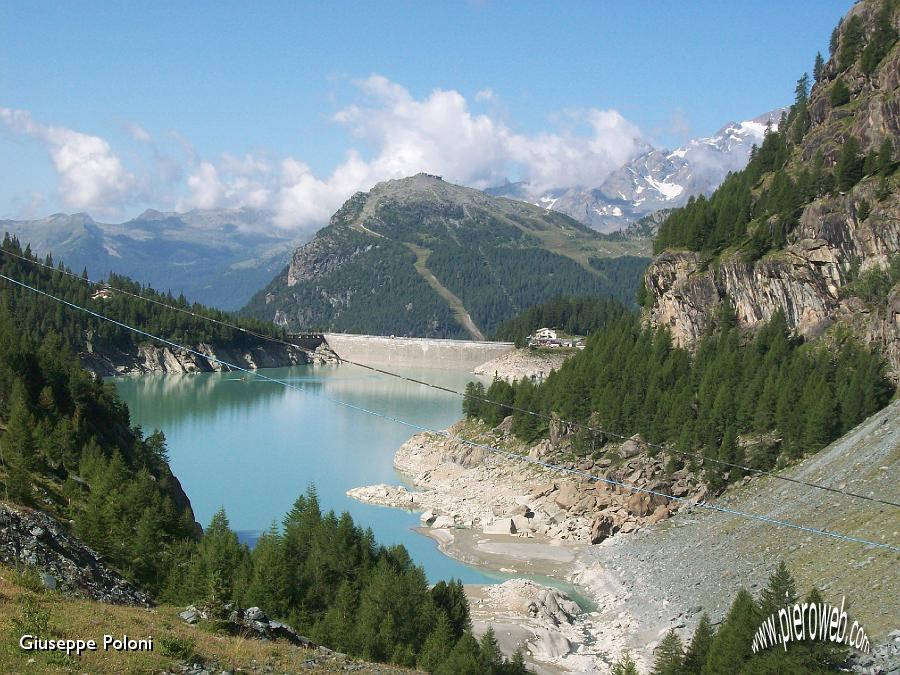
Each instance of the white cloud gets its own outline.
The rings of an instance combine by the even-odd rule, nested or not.
[[[482,188],[497,184],[514,172],[528,182],[535,195],[552,187],[595,186],[641,150],[641,131],[615,111],[591,109],[568,115],[590,130],[586,135],[569,131],[531,136],[514,132],[503,122],[487,114],[472,114],[465,98],[457,90],[435,90],[419,101],[406,89],[377,74],[356,83],[370,105],[352,104],[335,113],[332,120],[347,127],[352,135],[376,150],[368,161],[355,151],[349,152],[346,160],[329,176],[317,179],[305,164],[289,159],[282,168],[282,182],[276,206],[278,224],[286,228],[324,222],[355,190],[367,190],[378,181],[410,175],[422,171],[439,174],[449,181]],[[492,91],[481,90],[475,100],[497,100]]]
[[[474,113],[465,97],[455,90],[436,89],[418,99],[402,85],[376,74],[354,83],[359,97],[333,114],[330,120],[346,129],[353,142],[341,163],[328,175],[318,175],[301,159],[287,156],[275,161],[255,154],[225,155],[214,159],[199,157],[189,141],[172,131],[168,138],[183,149],[181,160],[160,152],[150,135],[136,124],[126,127],[133,138],[143,142],[153,158],[138,179],[126,170],[105,140],[67,129],[36,124],[27,112],[0,109],[0,117],[13,129],[46,142],[60,177],[60,190],[67,204],[78,208],[109,209],[143,199],[158,209],[162,197],[180,209],[248,206],[273,210],[277,226],[289,229],[323,225],[348,197],[383,180],[408,176],[421,171],[442,175],[446,180],[478,188],[499,184],[509,176],[527,181],[535,197],[550,188],[594,187],[643,148],[641,131],[614,110],[590,109],[565,113],[562,119],[570,126],[532,135],[516,131],[500,116],[497,96],[488,88],[475,93],[474,101],[491,103],[491,112]]]
[[[132,138],[136,141],[147,143],[152,142],[152,136],[144,128],[133,122],[127,121],[123,123],[123,127]]]
[[[0,119],[14,131],[37,138],[46,145],[60,178],[59,194],[67,205],[79,209],[107,210],[127,201],[137,186],[134,176],[125,169],[119,158],[104,139],[62,127],[44,125],[34,121],[27,111],[1,108]]]

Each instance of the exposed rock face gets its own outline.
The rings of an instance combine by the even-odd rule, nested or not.
[[[876,199],[874,183],[859,184],[846,195],[819,199],[807,206],[785,249],[754,262],[745,262],[738,254],[723,260],[717,265],[705,268],[697,252],[665,252],[656,257],[646,273],[646,285],[654,300],[647,319],[651,325],[669,327],[676,345],[693,347],[709,326],[724,299],[729,298],[741,326],[750,328],[769,320],[778,310],[783,311],[789,326],[805,336],[815,337],[837,321],[847,319],[862,337],[883,347],[896,377],[900,370],[900,319],[896,291],[887,306],[872,312],[841,292],[853,263],[857,261],[861,270],[887,266],[890,256],[900,252],[900,195],[895,193],[882,200]],[[864,220],[859,220],[859,205],[864,202],[871,205],[871,211]]]
[[[105,603],[150,606],[149,598],[134,588],[117,573],[105,566],[94,551],[67,532],[57,520],[45,513],[21,507],[16,508],[0,505],[0,560],[12,566],[26,565],[39,569],[45,585],[74,595]]]
[[[309,363],[336,362],[337,358],[327,347],[317,349],[311,352],[292,346],[274,343],[248,348],[225,348],[203,343],[192,348],[206,356],[201,356],[192,352],[167,346],[146,343],[138,346],[136,353],[126,352],[111,346],[87,340],[86,351],[80,355],[86,369],[101,377],[117,375],[163,373],[191,373],[232,371],[223,361],[247,369],[286,367]]]
[[[900,318],[897,311],[897,288],[884,306],[869,308],[843,292],[854,270],[864,271],[888,266],[891,256],[900,255],[900,198],[896,174],[885,179],[870,174],[845,194],[836,191],[805,204],[798,222],[788,234],[785,247],[754,262],[745,262],[741,253],[724,254],[711,264],[694,252],[664,251],[649,267],[644,280],[654,305],[646,313],[649,325],[668,327],[677,345],[692,347],[711,323],[722,301],[729,298],[741,326],[751,329],[783,310],[789,327],[806,336],[816,337],[836,322],[844,323],[865,340],[883,348],[895,380],[900,380]],[[809,166],[820,153],[826,167],[833,169],[846,139],[854,136],[863,155],[878,153],[885,138],[892,140],[895,153],[900,142],[900,51],[895,46],[870,75],[863,72],[861,58],[841,72],[836,57],[829,60],[808,98],[810,126],[798,144],[793,166],[796,171]],[[839,41],[842,46],[850,17],[860,17],[866,42],[872,37],[882,3],[875,0],[856,3],[840,26]],[[848,105],[833,106],[830,94],[838,76],[847,86],[852,97]],[[900,31],[900,11],[893,10],[893,25]]]

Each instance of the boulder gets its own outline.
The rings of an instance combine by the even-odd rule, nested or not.
[[[483,529],[484,534],[491,534],[495,535],[500,534],[517,534],[517,529],[512,518],[500,518],[489,524],[484,526]]]
[[[511,518],[511,521],[514,528],[514,533],[521,533],[526,532],[531,530],[531,522],[525,516],[521,515],[516,515]]]
[[[619,456],[626,459],[634,457],[640,454],[644,448],[643,440],[639,434],[636,434],[621,444],[618,450]]]
[[[578,491],[575,485],[571,483],[565,483],[560,488],[554,497],[554,501],[561,509],[568,510],[577,503],[580,498]]]
[[[590,540],[592,544],[597,544],[614,534],[618,530],[617,525],[613,517],[606,513],[602,513],[595,518],[591,526]]]
[[[534,628],[535,637],[527,642],[530,651],[535,657],[546,660],[558,658],[567,654],[571,651],[572,646],[569,640],[560,633],[556,631],[551,631],[545,628]]]
[[[436,518],[436,516],[432,510],[424,511],[420,516],[420,522],[424,525],[432,525]]]
[[[654,524],[659,522],[669,517],[669,511],[666,505],[657,506],[647,520],[647,524]]]
[[[449,528],[455,527],[455,519],[453,516],[445,515],[441,515],[433,520],[432,527],[436,529]]]
[[[532,496],[535,498],[540,498],[548,495],[553,492],[557,488],[556,484],[551,482],[552,483],[542,484],[535,487],[532,492]]]
[[[631,515],[641,517],[651,515],[652,511],[650,500],[650,495],[643,493],[634,493],[625,500],[625,507]]]

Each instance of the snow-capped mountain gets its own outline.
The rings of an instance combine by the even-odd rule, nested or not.
[[[510,183],[487,190],[490,194],[522,200],[566,214],[602,232],[616,231],[654,211],[682,206],[693,195],[712,193],[729,172],[742,169],[747,163],[752,146],[761,144],[768,123],[776,127],[784,109],[778,109],[747,121],[728,123],[713,136],[694,139],[684,146],[673,151],[650,148],[608,176],[601,185],[551,190],[542,194],[533,194],[526,183]]]

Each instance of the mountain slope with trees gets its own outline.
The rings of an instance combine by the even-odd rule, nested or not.
[[[797,84],[794,104],[776,131],[769,131],[745,170],[731,175],[710,198],[698,197],[663,221],[654,245],[657,256],[647,273],[644,299],[651,325],[669,327],[677,345],[695,345],[712,322],[720,304],[731,303],[740,326],[751,329],[783,311],[790,328],[813,338],[840,324],[884,351],[894,377],[900,377],[900,298],[896,284],[896,259],[900,252],[900,174],[897,170],[900,147],[900,109],[896,104],[900,87],[900,4],[893,0],[868,0],[855,4],[831,37],[831,56],[826,62],[819,54],[813,64],[813,79],[804,74]]]
[[[434,176],[419,174],[409,178],[377,184],[369,193],[359,193],[350,198],[310,243],[296,250],[290,265],[250,302],[242,313],[260,320],[273,322],[290,330],[326,329],[346,332],[444,337],[471,337],[450,304],[433,286],[432,275],[459,300],[478,329],[486,335],[520,311],[559,295],[608,295],[630,304],[647,260],[639,257],[610,258],[641,249],[634,241],[613,242],[564,215],[516,201],[489,196],[479,191],[450,184]]]
[[[97,317],[68,308],[58,302],[5,280],[0,280],[2,296],[10,314],[16,317],[17,328],[38,344],[51,332],[93,372],[108,376],[129,369],[139,372],[149,370],[189,372],[207,371],[223,367],[214,360],[216,356],[241,366],[253,368],[259,365],[283,366],[307,362],[307,356],[300,350],[264,339],[269,338],[284,339],[285,332],[274,325],[243,318],[237,319],[226,313],[142,286],[127,277],[111,273],[104,284],[97,285],[87,282],[87,269],[80,277],[50,257],[38,261],[27,244],[24,249],[15,237],[6,236],[0,246],[0,273],[64,300],[165,339],[202,351],[209,359],[176,350]]]

